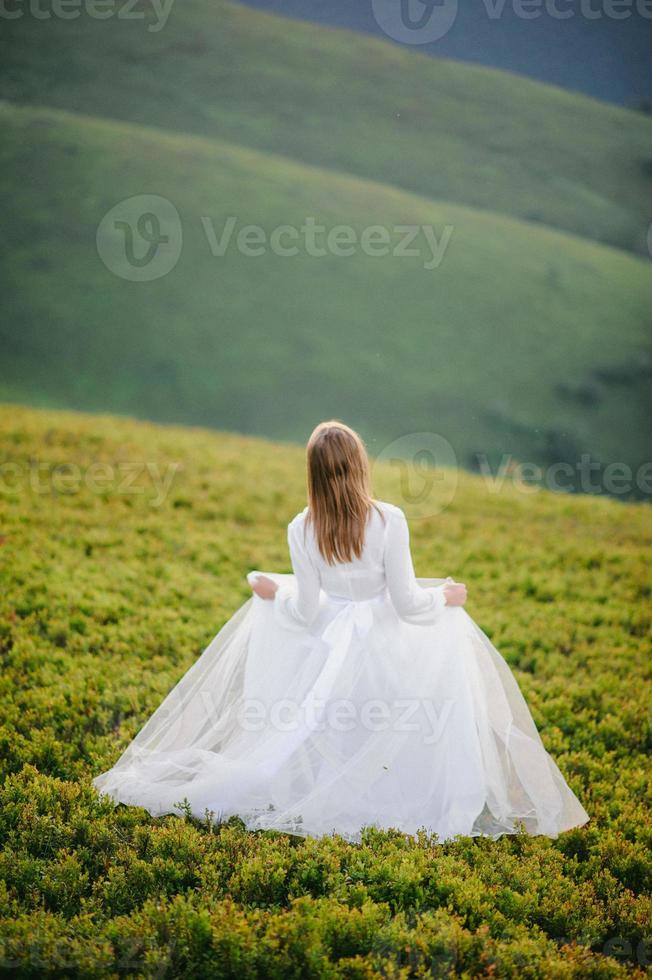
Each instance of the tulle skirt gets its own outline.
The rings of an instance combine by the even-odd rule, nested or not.
[[[320,836],[334,832],[359,843],[362,827],[393,828],[412,835],[421,829],[443,841],[462,834],[494,837],[519,831],[555,836],[590,819],[545,749],[525,701],[505,660],[462,607],[447,607],[436,625],[418,626],[400,621],[387,594],[356,602],[325,597],[318,618],[310,628],[287,629],[276,621],[272,603],[253,596],[234,614],[145,724],[112,768],[92,780],[97,789],[117,802],[145,807],[152,815],[180,812],[185,802],[196,817],[222,820],[237,814],[249,829],[271,829],[304,836]],[[421,585],[440,585],[442,580],[419,579]],[[279,583],[293,578],[264,572]]]

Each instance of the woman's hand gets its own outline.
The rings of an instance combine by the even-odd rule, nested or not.
[[[444,594],[446,598],[446,605],[451,606],[462,606],[465,604],[467,597],[467,591],[466,586],[462,583],[457,583],[450,579],[450,583],[444,588]]]
[[[273,599],[279,586],[275,582],[266,576],[260,575],[255,578],[255,579],[252,585],[252,591],[262,599]]]

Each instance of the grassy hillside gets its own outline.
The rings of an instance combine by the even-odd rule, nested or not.
[[[397,186],[416,193],[540,222],[647,255],[646,237],[649,216],[641,204],[649,195],[652,172],[652,125],[649,118],[504,73],[429,58],[371,38],[296,22],[219,0],[188,0],[172,6],[168,21],[156,17],[149,2],[131,5],[103,3],[101,21],[83,13],[75,18],[48,17],[48,0],[38,6],[42,14],[4,21],[0,42],[0,74],[3,97],[221,139]]]
[[[417,574],[464,577],[470,588],[469,612],[488,632],[513,669],[549,751],[590,814],[590,822],[553,840],[545,838],[462,839],[443,845],[370,830],[359,847],[333,837],[320,842],[243,831],[236,819],[215,829],[182,815],[153,819],[140,809],[100,804],[89,780],[110,765],[247,594],[245,573],[254,566],[288,570],[284,525],[303,504],[303,451],[232,435],[5,406],[0,411],[0,655],[1,659],[0,920],[3,971],[15,976],[116,976],[402,978],[422,976],[589,978],[645,977],[652,868],[646,753],[650,746],[649,682],[650,588],[646,564],[652,533],[650,508],[595,499],[523,494],[507,484],[500,494],[488,494],[481,479],[462,474],[454,501],[438,516],[411,520]],[[395,469],[375,466],[375,493],[405,506]],[[167,493],[160,493],[151,478],[175,474]]]
[[[180,421],[301,440],[320,417],[341,414],[362,427],[376,449],[403,432],[436,431],[450,439],[462,465],[472,464],[476,452],[488,453],[494,463],[503,451],[545,464],[566,458],[575,463],[582,452],[636,466],[649,456],[648,311],[652,302],[652,280],[647,263],[618,251],[504,217],[419,198],[385,186],[333,174],[227,144],[44,110],[1,106],[2,139],[0,181],[5,217],[3,243],[2,398],[44,405],[118,411],[165,421]],[[229,215],[238,216],[238,229],[251,222],[270,230],[283,223],[300,227],[308,213],[326,226],[429,224],[439,238],[447,224],[454,230],[440,267],[423,269],[430,255],[421,239],[418,256],[314,256],[244,255],[233,245],[222,258],[212,255],[200,218],[209,216],[218,237]],[[177,266],[160,280],[132,283],[112,273],[98,257],[94,238],[101,218],[116,202],[147,189],[170,199],[179,210],[184,246]],[[125,247],[118,230],[115,248]]]

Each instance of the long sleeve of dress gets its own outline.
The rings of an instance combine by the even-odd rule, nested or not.
[[[279,624],[294,629],[307,627],[313,622],[319,610],[320,602],[320,576],[305,546],[303,539],[303,525],[293,520],[288,526],[288,545],[295,579],[294,583],[280,586],[274,598],[274,617]]]
[[[394,508],[389,515],[385,535],[385,555],[384,559],[386,580],[390,597],[399,617],[406,622],[417,625],[431,625],[439,620],[446,606],[444,591],[445,585],[428,588],[421,587],[416,580],[410,548],[408,524],[404,514],[399,508]]]

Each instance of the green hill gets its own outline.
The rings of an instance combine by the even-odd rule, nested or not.
[[[40,109],[1,106],[2,145],[3,247],[2,398],[45,405],[112,411],[301,440],[320,417],[342,416],[361,426],[375,449],[404,432],[435,431],[449,438],[462,465],[473,464],[475,452],[487,453],[494,465],[503,451],[544,464],[589,453],[599,460],[619,460],[636,467],[648,457],[648,313],[652,300],[652,280],[647,263],[618,251],[495,214],[466,209],[222,143]],[[448,225],[453,231],[441,265],[426,270],[431,255],[422,237],[415,257],[354,255],[313,257],[301,246],[293,258],[266,252],[253,258],[232,245],[222,257],[212,255],[201,218],[210,218],[218,238],[229,216],[237,216],[237,228],[258,223],[269,233],[279,225],[301,226],[308,213],[329,229],[344,223],[360,232],[368,226],[430,225],[439,239]],[[119,200],[151,190],[175,203],[184,238],[178,265],[152,282],[130,282],[110,271],[98,256],[94,239],[102,217]],[[117,256],[125,246],[122,231],[110,229]]]
[[[0,37],[0,75],[3,97],[224,140],[399,187],[411,192],[542,223],[647,255],[646,235],[650,217],[641,205],[649,196],[652,173],[652,123],[647,117],[500,72],[430,58],[371,38],[271,16],[220,0],[188,0],[171,6],[168,20],[147,3],[102,2],[102,20],[78,9],[76,17],[49,16],[51,4],[46,0],[37,7],[41,15],[5,19]]]
[[[142,810],[99,803],[90,778],[111,765],[142,724],[248,594],[244,574],[253,567],[288,570],[285,524],[304,504],[303,450],[217,433],[4,406],[0,410],[0,745],[0,923],[2,972],[12,976],[281,978],[330,977],[345,980],[442,976],[600,980],[646,976],[652,875],[648,769],[650,592],[647,557],[652,539],[651,509],[599,499],[523,493],[509,483],[494,495],[480,478],[461,473],[454,500],[437,516],[416,517],[395,468],[374,465],[375,494],[408,508],[417,574],[451,575],[469,583],[469,613],[490,634],[512,668],[548,749],[590,814],[590,822],[557,838],[460,839],[445,845],[369,830],[360,846],[333,837],[319,842],[243,831],[236,819],[216,827],[177,815],[154,820]],[[159,480],[173,477],[162,494]]]

